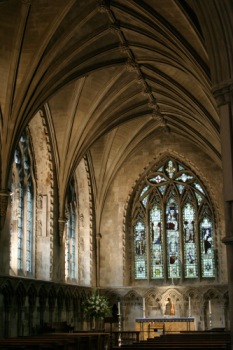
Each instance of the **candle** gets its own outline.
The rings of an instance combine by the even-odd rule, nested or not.
[[[191,317],[191,297],[189,295],[189,317]]]
[[[209,300],[209,313],[211,313],[211,300]]]
[[[145,318],[145,298],[143,298],[143,318]]]
[[[118,302],[118,315],[120,315],[120,302]]]

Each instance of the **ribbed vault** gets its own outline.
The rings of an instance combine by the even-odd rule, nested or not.
[[[0,20],[1,25],[0,37],[1,47],[0,66],[2,80],[0,85],[2,164],[11,156],[21,132],[39,109],[43,109],[48,121],[56,166],[57,181],[62,204],[65,195],[68,182],[82,157],[88,153],[96,180],[96,201],[103,202],[115,175],[125,161],[147,141],[155,138],[161,142],[165,138],[164,134],[187,138],[187,142],[196,146],[211,157],[220,166],[221,156],[219,130],[219,119],[214,98],[211,91],[211,79],[208,55],[202,31],[194,10],[198,10],[198,5],[192,6],[192,2],[170,0],[130,1],[118,0],[112,1],[76,0],[50,2],[42,0],[32,1],[9,0],[1,3]],[[2,170],[1,187],[7,188],[9,168]],[[64,208],[60,207],[60,216]]]

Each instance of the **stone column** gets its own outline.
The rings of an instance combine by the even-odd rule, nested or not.
[[[65,229],[65,227],[67,220],[66,218],[59,218],[58,221],[58,235],[59,245],[62,246],[63,242],[64,235]]]
[[[222,152],[223,181],[224,192],[225,222],[225,236],[222,241],[226,246],[227,254],[228,276],[229,304],[229,309],[231,333],[232,340],[233,338],[233,82],[227,82],[216,87],[213,92],[219,108],[220,122],[220,129]],[[232,348],[233,350],[233,343]]]
[[[96,234],[96,286],[98,287],[100,284],[100,239],[102,238],[101,233],[97,233],[99,234]]]

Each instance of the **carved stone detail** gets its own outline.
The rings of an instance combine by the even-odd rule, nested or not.
[[[0,218],[5,217],[7,209],[8,203],[8,201],[9,193],[10,192],[2,190],[4,191],[0,191]]]
[[[109,3],[105,0],[97,0],[97,5],[98,11],[102,13],[106,13],[110,12],[110,7]]]
[[[119,48],[122,53],[127,53],[125,54],[129,53],[130,49],[126,43],[120,43],[119,46]]]
[[[212,89],[214,97],[215,97],[218,107],[219,107],[226,104],[231,102],[232,101],[233,91],[233,82],[231,81],[227,81],[229,82],[225,82],[225,83],[215,87]]]
[[[116,22],[115,23],[110,25],[109,28],[110,32],[115,33],[120,33],[121,29],[120,27],[120,23]]]
[[[67,221],[65,218],[59,218],[58,221],[58,235],[59,243],[60,247],[62,245],[63,237],[65,229],[65,225]]]
[[[21,0],[22,4],[30,6],[32,4],[32,0]]]
[[[158,108],[157,101],[154,97],[148,104],[149,109],[150,108],[157,109]]]
[[[8,191],[1,190],[3,191],[0,191],[0,229],[2,229],[4,225],[5,221],[6,215],[8,205],[8,201],[9,193]]]
[[[127,71],[132,72],[134,72],[138,74],[139,76],[140,74],[140,70],[139,66],[136,62],[131,59],[128,59],[126,63],[126,65]]]
[[[233,245],[233,236],[227,236],[223,238],[222,241],[225,245]]]

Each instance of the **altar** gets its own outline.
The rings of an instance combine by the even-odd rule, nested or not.
[[[153,337],[172,332],[191,331],[195,330],[195,318],[193,317],[163,317],[159,318],[137,318],[136,321],[136,331],[140,331],[140,338],[143,339],[151,338]]]

